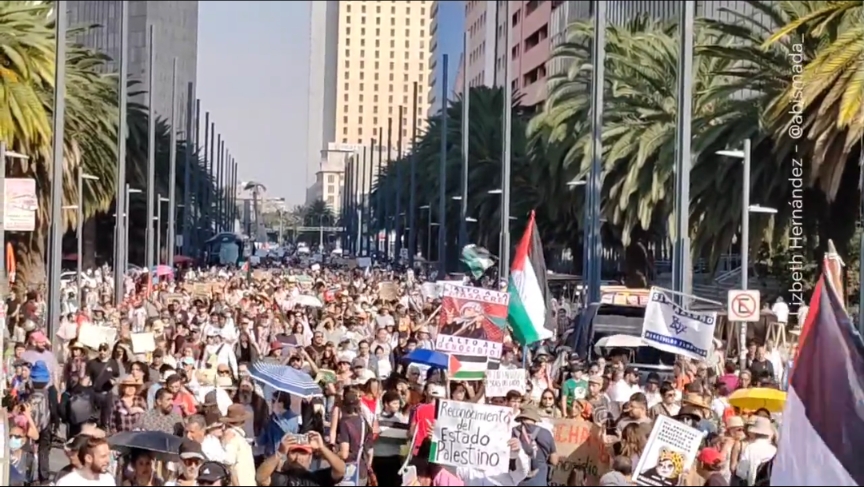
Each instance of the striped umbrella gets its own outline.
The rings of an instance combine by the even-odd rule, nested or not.
[[[250,370],[250,376],[257,381],[276,390],[300,397],[305,398],[322,395],[322,391],[320,387],[309,374],[286,365],[277,364],[259,361],[253,364]]]

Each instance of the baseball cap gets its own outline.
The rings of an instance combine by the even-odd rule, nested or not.
[[[224,466],[217,462],[207,461],[202,464],[199,470],[197,479],[199,483],[202,482],[212,483],[222,479],[227,478],[230,474]]]
[[[43,332],[39,331],[35,331],[30,335],[31,340],[35,343],[45,343],[48,341],[45,334]]]
[[[365,368],[366,366],[366,362],[364,359],[360,358],[355,358],[352,363],[352,368]]]
[[[723,462],[723,456],[716,448],[703,448],[699,453],[697,458],[699,462],[710,465],[715,465]]]
[[[202,462],[206,460],[205,456],[204,456],[200,445],[196,442],[189,440],[184,440],[180,447],[179,451],[179,455],[181,459],[197,459],[202,461]]]

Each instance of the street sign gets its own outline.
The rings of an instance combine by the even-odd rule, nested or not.
[[[760,318],[760,292],[757,290],[728,290],[727,316],[728,320],[734,322],[757,322]]]

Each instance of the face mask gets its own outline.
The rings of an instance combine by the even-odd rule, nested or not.
[[[9,442],[9,446],[11,450],[15,451],[20,450],[23,446],[24,442],[23,438],[11,438]]]

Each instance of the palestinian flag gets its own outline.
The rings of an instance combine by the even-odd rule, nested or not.
[[[529,345],[535,342],[553,337],[551,313],[551,303],[546,278],[546,270],[541,241],[536,227],[534,210],[532,211],[525,231],[517,248],[511,268],[508,285],[508,291],[510,295],[508,319],[515,340],[522,345]]]
[[[495,260],[491,253],[485,248],[471,244],[465,246],[462,251],[461,259],[466,265],[475,279],[481,279],[488,269],[495,265]]]
[[[798,354],[794,362],[783,412],[783,419],[779,433],[778,449],[771,472],[770,485],[830,485],[841,486],[864,485],[864,465],[861,461],[861,453],[864,448],[864,411],[861,406],[864,395],[864,344],[845,309],[838,289],[840,265],[833,265],[828,256],[824,264],[824,272],[813,291],[808,314],[799,339]]]
[[[497,370],[500,366],[500,360],[496,359],[489,359],[488,357],[464,355],[449,354],[449,360],[448,377],[453,380],[474,381],[485,380],[487,370]]]

